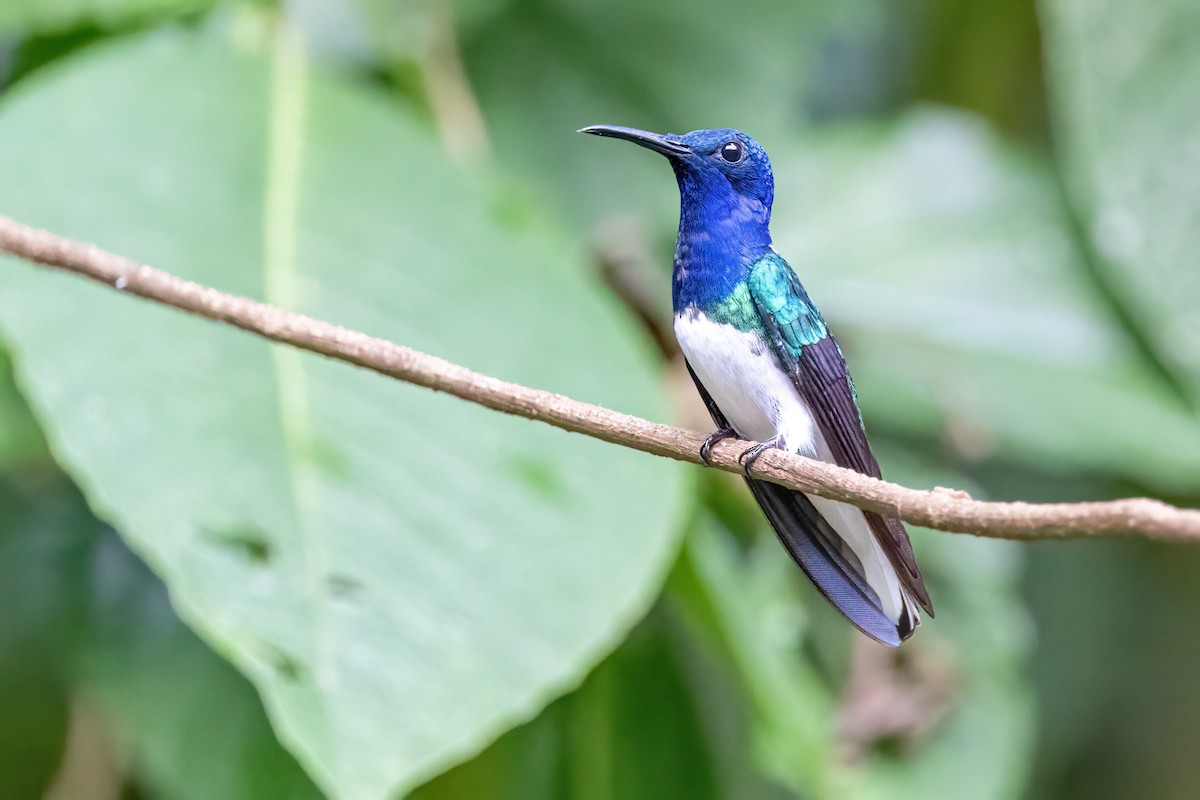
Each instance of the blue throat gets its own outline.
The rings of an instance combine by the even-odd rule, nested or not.
[[[707,171],[699,172],[679,163],[673,162],[681,194],[680,221],[673,270],[673,308],[678,312],[690,307],[706,309],[722,301],[747,277],[751,266],[771,250],[769,195],[765,203],[737,192],[723,175]]]

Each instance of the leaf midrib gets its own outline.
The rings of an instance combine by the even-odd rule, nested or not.
[[[298,227],[307,83],[306,56],[301,38],[281,22],[274,41],[268,111],[267,161],[264,203],[264,294],[267,303],[289,309],[300,309],[300,291],[296,280]],[[327,560],[318,525],[318,495],[320,483],[315,466],[308,383],[303,359],[299,351],[279,345],[271,345],[280,422],[298,537],[302,576],[311,607],[312,643],[311,679],[321,690],[315,692],[321,718],[328,723],[329,710],[325,701],[326,692],[336,683],[335,670],[329,670],[328,624],[325,606],[320,600]],[[337,757],[326,767],[336,772]],[[333,747],[337,737],[329,737]]]

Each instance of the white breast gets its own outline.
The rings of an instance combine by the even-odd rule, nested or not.
[[[689,310],[676,315],[674,327],[680,347],[698,378],[735,431],[743,438],[764,441],[781,434],[787,449],[815,456],[813,418],[807,406],[758,333],[740,331],[731,325],[714,322],[698,311]]]

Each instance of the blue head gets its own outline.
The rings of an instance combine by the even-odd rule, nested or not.
[[[663,154],[673,167],[681,193],[680,224],[675,256],[674,295],[677,310],[693,303],[702,305],[725,296],[748,273],[749,267],[770,249],[769,223],[774,191],[773,176],[768,157],[758,141],[734,129],[702,129],[682,135],[652,133],[630,128],[602,125],[585,128],[580,132],[623,139]]]

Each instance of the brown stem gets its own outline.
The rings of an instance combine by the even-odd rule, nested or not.
[[[477,101],[461,57],[451,3],[447,0],[432,0],[425,4],[426,20],[431,29],[431,35],[418,61],[420,73],[440,137],[449,154],[460,163],[468,165],[486,161],[490,154],[490,145],[485,121]]]
[[[0,216],[0,251],[40,264],[72,272],[134,295],[241,328],[269,339],[349,363],[494,409],[660,456],[698,464],[702,434],[649,421],[556,394],[503,381],[406,347],[195,283],[101,250],[93,244],[74,242]],[[822,462],[772,449],[755,462],[755,477],[876,511],[895,510],[906,522],[937,529],[1005,539],[1046,539],[1129,532],[1160,540],[1200,541],[1200,510],[1183,509],[1146,498],[1067,504],[1037,504],[975,501],[964,493],[939,488],[932,491],[909,489]],[[713,449],[713,467],[739,473],[738,457],[747,444],[726,442]]]

